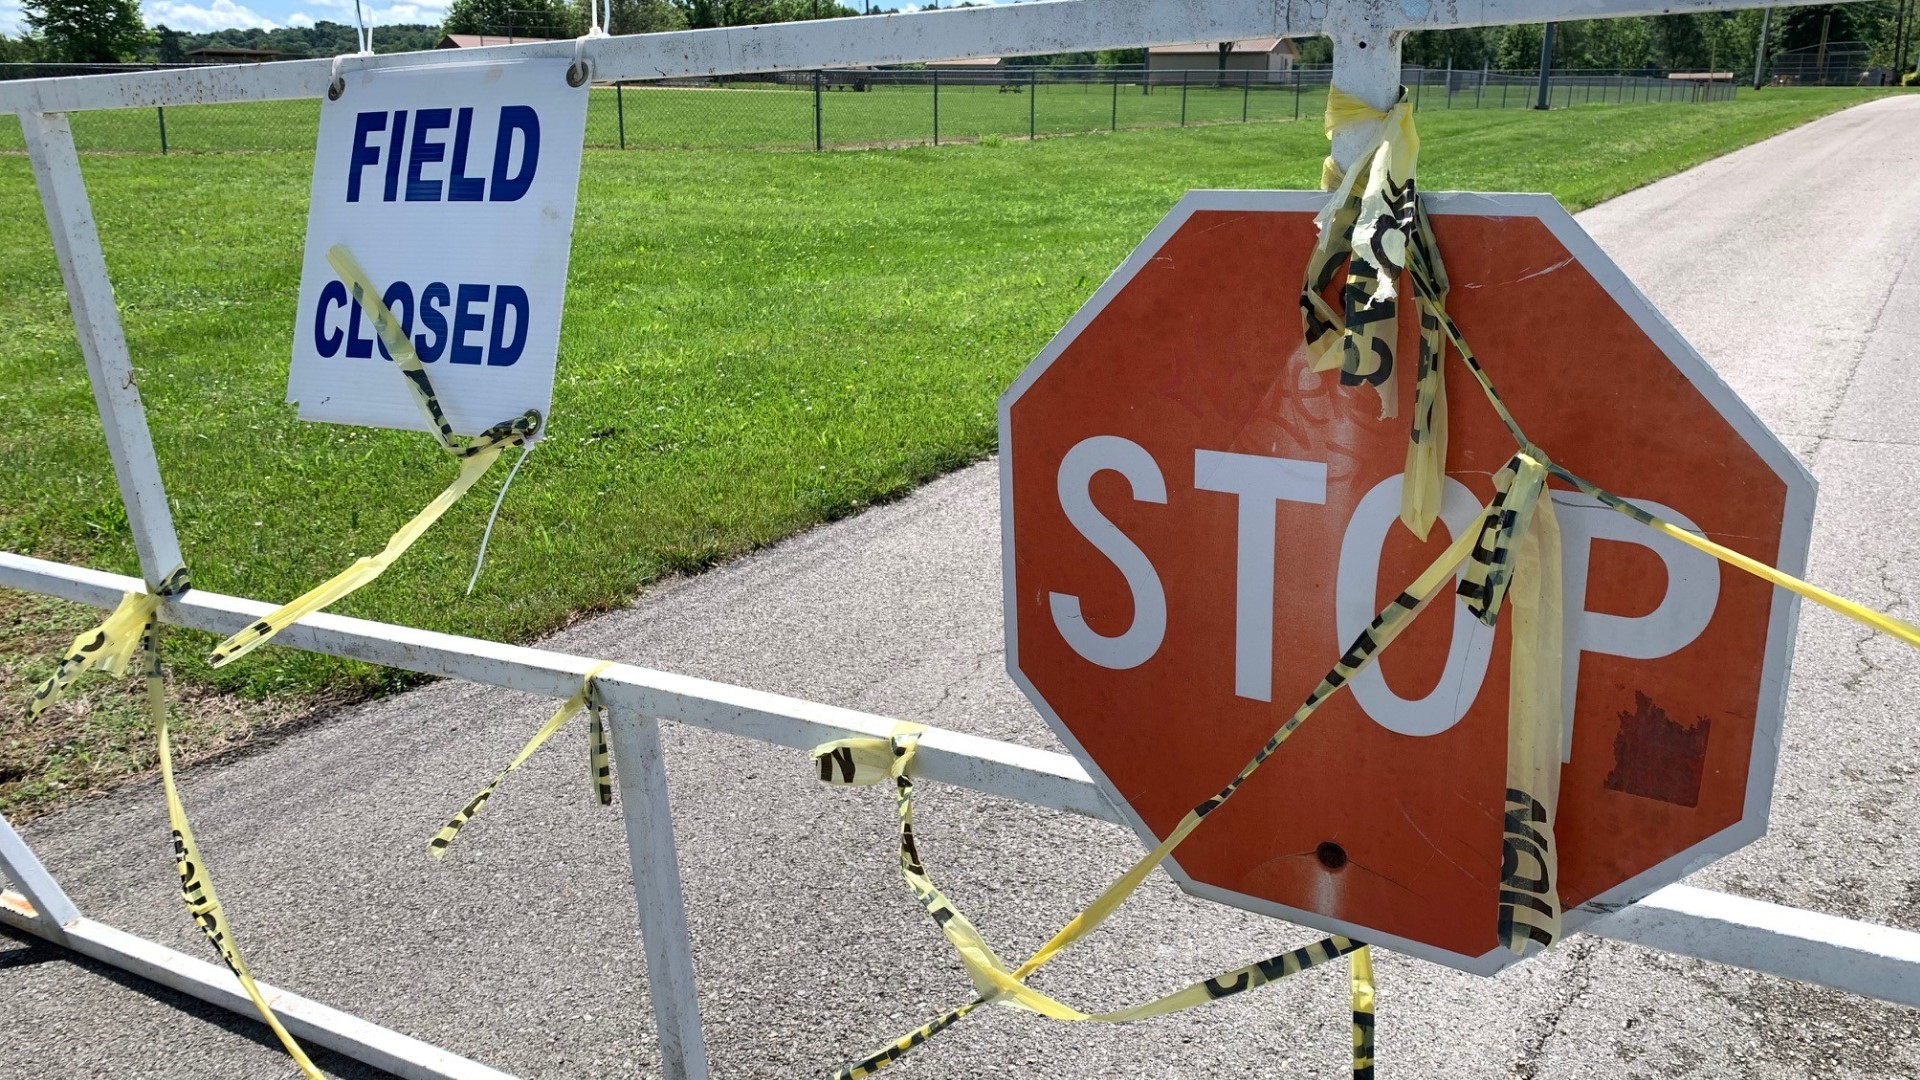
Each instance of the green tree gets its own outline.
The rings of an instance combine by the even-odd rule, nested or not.
[[[43,41],[48,59],[79,63],[96,62],[114,62],[133,59],[152,39],[142,20],[137,0],[26,0],[22,7],[26,27]]]
[[[39,39],[31,37],[10,38],[0,33],[0,62],[9,63],[29,63],[44,60],[43,44]]]
[[[157,46],[156,59],[163,63],[182,63],[186,61],[186,52],[182,45],[182,34],[162,24],[155,27]]]
[[[688,28],[687,13],[683,7],[667,0],[612,0],[610,24],[606,29],[612,34],[634,34],[664,32]],[[596,0],[585,0],[590,4]]]
[[[1497,50],[1494,67],[1505,70],[1538,70],[1543,30],[1541,24],[1520,24],[1506,27]]]
[[[1583,27],[1582,50],[1575,67],[1616,70],[1636,70],[1648,66],[1651,54],[1651,34],[1646,20],[1637,18],[1592,20]]]
[[[583,11],[566,0],[453,0],[448,9],[444,26],[446,33],[502,35],[544,38],[568,38],[577,36],[585,30]]]

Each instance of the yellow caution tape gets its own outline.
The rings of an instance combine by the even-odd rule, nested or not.
[[[491,449],[462,461],[455,481],[391,537],[381,552],[361,558],[347,569],[220,643],[208,660],[215,669],[243,657],[298,620],[332,604],[380,576],[399,557],[483,476],[499,455],[499,449]]]
[[[1350,993],[1352,1013],[1353,1069],[1354,1080],[1373,1080],[1375,1005],[1375,987],[1369,947],[1363,946],[1350,955]]]
[[[1563,629],[1561,586],[1560,534],[1546,486],[1547,469],[1541,460],[1522,452],[1508,490],[1524,492],[1514,513],[1513,567],[1506,593],[1512,604],[1508,739],[1501,884],[1497,922],[1499,938],[1514,953],[1523,955],[1530,940],[1548,947],[1562,935],[1554,822],[1559,789],[1562,713]]]
[[[1473,554],[1484,530],[1475,526],[1462,531],[1445,552],[1372,620],[1299,708],[1280,726],[1230,783],[1190,811],[1168,835],[1020,966],[1011,971],[927,876],[913,840],[908,765],[919,735],[911,729],[895,734],[891,740],[864,739],[842,740],[818,747],[812,755],[823,779],[836,783],[872,783],[892,774],[896,779],[901,827],[900,853],[903,876],[956,950],[978,992],[976,1000],[947,1012],[860,1061],[840,1069],[836,1077],[855,1078],[871,1075],[984,1004],[1001,1004],[1068,1021],[1126,1022],[1161,1015],[1262,986],[1360,948],[1359,943],[1337,936],[1221,975],[1137,1007],[1112,1013],[1088,1014],[1026,987],[1023,980],[1102,924],[1212,812],[1229,800],[1309,717],[1391,643]],[[1493,520],[1493,506],[1482,509],[1478,525]]]
[[[1327,371],[1339,366],[1343,385],[1372,384],[1382,397],[1382,419],[1397,415],[1398,397],[1395,381],[1398,328],[1397,288],[1411,249],[1420,246],[1438,296],[1445,297],[1446,280],[1417,191],[1418,136],[1404,88],[1397,103],[1384,114],[1338,88],[1330,88],[1326,117],[1328,138],[1348,127],[1369,125],[1373,135],[1345,174],[1330,155],[1323,166],[1323,186],[1333,194],[1316,218],[1320,235],[1309,260],[1301,295],[1303,330],[1311,370]],[[1428,294],[1415,292],[1420,327],[1415,409],[1402,493],[1401,519],[1424,541],[1440,509],[1447,436],[1443,361],[1446,341]],[[1337,311],[1323,296],[1336,281],[1342,281],[1343,308]]]
[[[1336,936],[1230,971],[1135,1007],[1092,1015],[1025,986],[979,932],[930,879],[919,856],[913,828],[911,763],[923,728],[902,723],[890,739],[858,738],[838,740],[815,748],[811,755],[825,781],[842,786],[863,786],[894,779],[900,827],[900,863],[903,876],[955,949],[980,995],[972,1002],[950,1010],[864,1059],[840,1069],[835,1076],[850,1080],[871,1075],[984,1004],[999,1004],[1070,1022],[1125,1023],[1176,1012],[1275,982],[1353,951],[1359,944]]]
[[[1372,136],[1355,159],[1354,167],[1341,176],[1330,158],[1323,175],[1334,195],[1317,217],[1318,239],[1310,259],[1302,307],[1307,352],[1313,371],[1340,369],[1342,385],[1372,385],[1381,397],[1381,418],[1395,417],[1398,406],[1395,357],[1398,329],[1398,283],[1405,266],[1416,203],[1414,181],[1419,145],[1411,108],[1403,90],[1398,102],[1384,114],[1336,88],[1330,88],[1327,115],[1329,133],[1362,123],[1372,125]],[[1321,294],[1335,280],[1334,268],[1344,261],[1347,267],[1339,312]]]
[[[307,1080],[323,1080],[319,1072],[265,1000],[244,961],[189,824],[175,781],[160,645],[160,626],[156,611],[161,597],[181,594],[190,587],[185,566],[171,572],[154,593],[128,593],[100,626],[77,637],[52,677],[34,692],[28,707],[29,717],[36,717],[57,699],[87,669],[115,675],[125,674],[135,650],[145,648],[145,699],[157,741],[160,770],[169,820],[175,866],[180,879],[181,896],[192,917]]]
[[[614,665],[611,661],[600,661],[589,667],[584,675],[580,689],[565,700],[508,764],[471,799],[428,843],[433,858],[444,859],[447,849],[463,827],[483,809],[499,785],[584,707],[592,715],[592,729],[590,733],[590,770],[597,803],[608,805],[611,801],[610,766],[605,746],[601,704],[594,683],[595,675]]]
[[[443,492],[396,532],[378,554],[362,558],[337,575],[223,641],[210,656],[209,664],[216,669],[244,656],[298,620],[328,606],[376,579],[486,473],[505,447],[527,445],[540,429],[541,416],[534,410],[497,425],[466,444],[457,444],[427,373],[402,326],[380,298],[381,294],[344,246],[334,246],[328,253],[328,260],[362,310],[368,314],[439,445],[462,460],[458,476]]]

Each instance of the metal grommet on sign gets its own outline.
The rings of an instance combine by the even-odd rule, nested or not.
[[[583,59],[577,59],[568,67],[566,80],[569,86],[578,87],[584,85],[588,80],[590,69],[588,63]]]
[[[327,92],[327,100],[338,100],[344,92],[345,86],[344,78],[341,72],[341,64],[344,54],[334,56],[331,67],[331,76]]]

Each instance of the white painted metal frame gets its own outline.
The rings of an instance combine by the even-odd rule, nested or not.
[[[1325,33],[1334,41],[1335,85],[1383,109],[1397,93],[1401,36],[1416,29],[1771,6],[1772,0],[1214,0],[1049,0],[1036,3],[828,21],[492,47],[488,57],[580,56],[600,80],[712,75]],[[0,86],[0,110],[19,115],[145,581],[0,551],[0,584],[111,610],[124,592],[155,587],[182,559],[65,113],[96,109],[321,97],[335,76],[336,61],[310,61],[10,82]],[[657,726],[662,718],[800,749],[850,735],[887,736],[892,719],[622,664],[597,677],[608,707],[665,1078],[700,1080],[708,1075]],[[1920,1007],[1920,935],[1672,885],[1590,928],[1589,932]],[[15,831],[0,816],[0,874],[18,889],[0,893],[1,922],[251,1018],[252,1006],[227,969],[86,919]],[[278,636],[281,645],[560,698],[572,695],[593,659],[319,613]],[[1125,824],[1073,758],[952,732],[929,730],[916,757],[919,776],[1048,808]],[[497,1080],[505,1074],[262,983],[293,1034],[401,1077]],[[162,619],[227,635],[271,610],[261,602],[195,590],[161,603]],[[472,50],[339,58],[342,78],[373,68],[472,61]],[[1346,165],[1359,147],[1343,137],[1333,152]]]

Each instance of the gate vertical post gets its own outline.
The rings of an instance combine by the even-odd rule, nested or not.
[[[1327,30],[1333,46],[1330,88],[1338,88],[1384,114],[1392,108],[1400,96],[1402,74],[1402,36],[1367,20],[1359,10],[1376,11],[1375,5],[1341,5],[1340,14],[1330,18]],[[1362,124],[1334,132],[1330,153],[1340,170],[1350,169],[1373,133]]]
[[[813,74],[813,100],[814,140],[816,152],[823,149],[822,87],[822,71],[816,70]]]
[[[618,147],[623,151],[626,147],[626,138],[624,118],[623,83],[615,82],[618,136]]]
[[[635,714],[612,713],[609,717],[610,737],[646,960],[647,980],[655,1017],[665,1080],[707,1080],[709,1073],[676,850],[658,720]]]
[[[57,943],[66,944],[67,936],[64,927],[80,918],[79,911],[4,816],[0,814],[0,886],[10,879],[34,910],[36,930],[44,931],[42,936]]]
[[[932,73],[933,142],[935,146],[939,146],[939,90],[940,84],[939,71],[936,67]]]
[[[20,121],[69,302],[79,342],[145,582],[152,591],[183,562],[113,294],[66,113],[23,112]]]
[[[1030,67],[1029,90],[1029,141],[1035,140],[1036,136],[1037,88],[1037,65]]]
[[[1180,123],[1181,127],[1186,127],[1188,90],[1190,79],[1190,70],[1183,69]]]
[[[1243,72],[1243,97],[1242,120],[1243,124],[1248,121],[1248,106],[1250,94],[1250,88],[1252,69]]]
[[[1550,87],[1555,23],[1544,23],[1543,32],[1536,109],[1544,111],[1550,109]]]
[[[160,149],[165,156],[169,151],[164,110],[164,106],[157,106],[156,108]]]
[[[1120,71],[1116,66],[1112,78],[1112,99],[1110,123],[1110,130],[1117,131],[1117,113],[1118,91],[1120,83]]]

